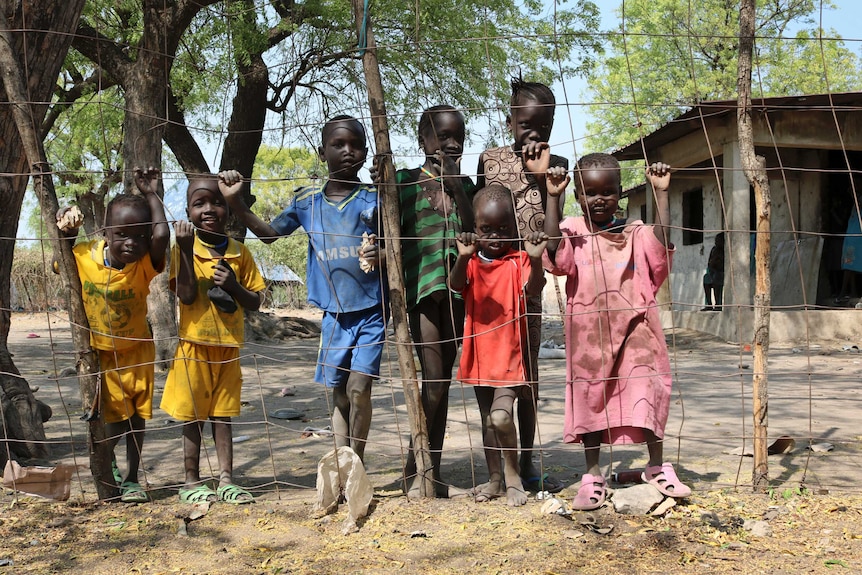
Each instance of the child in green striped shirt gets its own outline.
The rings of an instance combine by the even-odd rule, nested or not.
[[[458,254],[454,239],[463,231],[473,231],[472,196],[475,190],[473,182],[459,171],[465,136],[465,122],[462,114],[452,106],[442,105],[426,109],[421,115],[418,128],[419,145],[425,156],[425,163],[419,168],[400,170],[396,174],[401,202],[401,226],[404,278],[411,335],[416,347],[422,371],[422,402],[427,421],[436,495],[448,498],[451,489],[440,478],[440,463],[448,410],[448,396],[453,367],[464,325],[464,303],[460,296],[449,291],[446,280]],[[418,497],[422,477],[417,474],[412,449],[405,470],[408,497]]]

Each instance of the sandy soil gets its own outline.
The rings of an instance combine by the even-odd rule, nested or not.
[[[531,500],[524,508],[509,509],[501,499],[479,505],[470,499],[409,501],[401,495],[401,470],[409,429],[393,348],[384,360],[384,377],[374,390],[374,416],[365,465],[376,494],[370,515],[353,535],[341,534],[346,511],[320,519],[312,518],[317,461],[333,446],[331,437],[304,430],[328,426],[329,398],[312,380],[317,346],[316,338],[248,344],[243,353],[243,414],[234,420],[236,481],[254,490],[258,502],[249,506],[214,505],[204,517],[187,524],[188,506],[178,503],[176,493],[182,475],[179,425],[157,409],[149,425],[143,465],[152,504],[97,503],[87,464],[85,427],[75,379],[56,376],[73,362],[68,323],[62,314],[14,315],[9,345],[22,374],[56,413],[46,426],[55,462],[77,465],[70,502],[44,503],[4,489],[0,501],[8,506],[0,517],[0,573],[59,573],[74,569],[94,573],[200,573],[463,572],[492,573],[815,572],[844,568],[862,571],[862,503],[858,411],[862,356],[847,342],[817,342],[805,347],[773,347],[770,362],[770,439],[786,434],[796,439],[793,451],[768,458],[772,488],[765,494],[752,494],[750,483],[752,459],[728,453],[735,448],[751,447],[751,356],[735,346],[692,332],[669,333],[676,393],[667,430],[666,454],[696,494],[661,517],[619,515],[611,507],[566,517],[541,513],[542,501]],[[561,496],[573,497],[584,461],[579,448],[561,443],[565,367],[563,360],[541,360],[540,450],[535,457],[547,472],[570,485]],[[458,487],[470,487],[486,479],[476,404],[471,390],[452,385],[443,476]],[[635,445],[602,454],[608,471],[642,468],[646,450]],[[773,534],[756,537],[743,521],[765,519]],[[304,418],[290,421],[269,416],[280,407],[299,410]],[[215,455],[209,440],[202,469],[215,468]],[[560,326],[551,324],[543,336],[562,340]],[[157,376],[156,406],[165,377]],[[295,394],[281,396],[287,386]]]

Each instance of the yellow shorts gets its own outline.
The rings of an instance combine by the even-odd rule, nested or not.
[[[181,339],[178,346],[172,366],[167,378],[160,406],[165,411],[173,418],[182,421],[206,420],[211,417],[231,417],[240,415],[240,403],[242,380],[238,347],[212,346],[185,341]]]
[[[154,371],[155,349],[152,341],[144,341],[128,349],[117,351],[98,350],[100,365],[102,371],[101,396],[101,407],[105,423],[114,423],[124,421],[135,415],[147,420],[152,418],[152,404],[154,385]]]

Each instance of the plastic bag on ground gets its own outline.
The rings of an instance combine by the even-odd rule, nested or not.
[[[366,515],[373,496],[373,489],[369,481],[362,461],[350,447],[343,446],[326,454],[319,462],[316,485],[318,496],[314,512],[321,514],[331,513],[336,510],[342,494],[348,506],[349,518],[345,531],[351,526],[355,528],[355,522]]]

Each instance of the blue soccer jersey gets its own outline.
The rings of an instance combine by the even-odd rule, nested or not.
[[[325,185],[299,188],[289,206],[271,222],[271,227],[282,235],[288,235],[301,227],[308,233],[309,245],[307,264],[307,276],[308,302],[324,310],[333,313],[359,311],[382,305],[382,288],[379,267],[367,273],[359,267],[359,253],[363,232],[377,233],[377,213],[378,195],[375,188],[366,184],[358,184],[350,194],[339,202],[334,204],[324,195]]]

